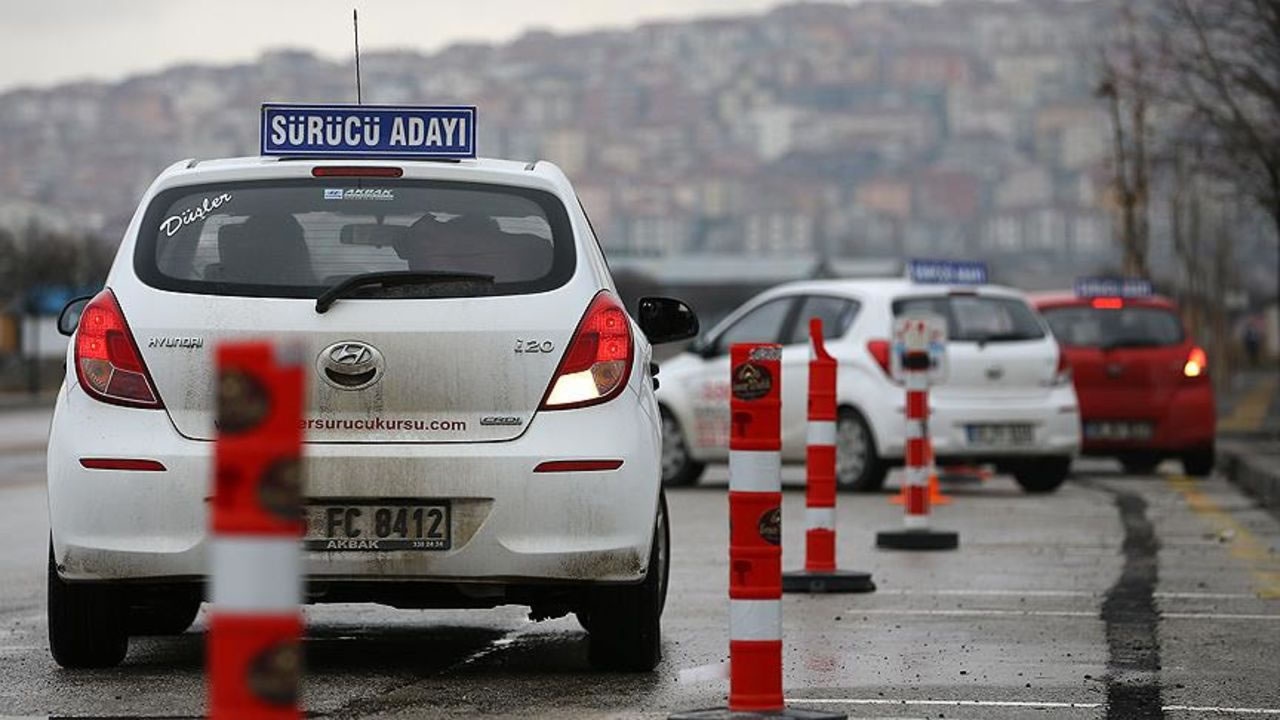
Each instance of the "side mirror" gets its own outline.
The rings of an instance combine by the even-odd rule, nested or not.
[[[674,342],[696,337],[699,331],[699,324],[696,314],[688,305],[679,300],[661,297],[643,297],[639,302],[637,322],[651,343],[656,344]]]
[[[57,322],[57,329],[63,336],[70,336],[76,331],[80,319],[85,307],[93,296],[82,296],[69,301],[60,312]]]

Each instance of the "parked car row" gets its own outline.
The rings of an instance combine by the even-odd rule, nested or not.
[[[894,318],[918,310],[943,316],[947,323],[947,372],[931,389],[929,431],[939,464],[989,464],[1012,475],[1028,493],[1053,492],[1069,475],[1072,459],[1081,453],[1119,457],[1130,472],[1150,472],[1162,458],[1181,458],[1189,475],[1208,474],[1213,462],[1214,404],[1204,351],[1190,340],[1172,302],[1145,292],[1110,295],[1062,293],[1031,298],[1015,289],[988,284],[935,283],[895,278],[796,282],[777,286],[749,300],[664,366],[658,398],[663,420],[663,479],[668,486],[696,483],[707,464],[728,458],[728,349],[738,342],[775,342],[783,345],[783,461],[804,462],[809,317],[822,318],[827,348],[838,360],[837,482],[846,491],[880,490],[890,469],[904,461],[904,389],[891,376],[891,328]]]

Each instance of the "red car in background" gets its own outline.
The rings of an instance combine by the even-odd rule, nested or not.
[[[1063,350],[1073,374],[1082,424],[1082,454],[1118,458],[1128,473],[1148,474],[1165,458],[1180,458],[1186,475],[1207,476],[1214,465],[1216,407],[1205,351],[1190,339],[1174,301],[1142,291],[1133,296],[1082,293],[1077,282],[1077,293],[1042,294],[1031,298],[1049,324]]]

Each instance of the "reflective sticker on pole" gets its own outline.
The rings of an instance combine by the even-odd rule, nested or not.
[[[729,706],[731,711],[778,711],[784,708],[781,671],[781,483],[780,478],[781,346],[769,344],[736,344],[731,348],[730,521],[730,683]]]

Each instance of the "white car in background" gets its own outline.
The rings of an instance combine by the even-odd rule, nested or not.
[[[650,671],[660,657],[659,625],[668,573],[668,526],[660,479],[660,423],[650,366],[651,343],[693,337],[697,318],[679,301],[647,297],[634,321],[623,308],[594,234],[566,176],[552,164],[469,159],[452,162],[251,157],[175,164],[153,181],[129,226],[101,294],[64,309],[59,328],[73,334],[48,444],[48,494],[51,530],[48,575],[49,637],[54,660],[67,667],[113,666],[125,657],[129,635],[181,633],[192,622],[202,598],[215,426],[214,349],[222,341],[270,338],[299,349],[306,359],[304,482],[308,529],[304,543],[309,602],[371,602],[413,608],[527,605],[540,619],[574,612],[590,631],[589,657],[599,668]]]
[[[904,461],[904,389],[890,377],[891,326],[895,316],[910,311],[929,311],[948,320],[947,376],[931,389],[929,431],[939,462],[991,463],[1013,475],[1026,492],[1051,492],[1064,481],[1081,442],[1078,403],[1064,356],[1046,325],[1020,291],[992,285],[919,284],[905,279],[797,281],[770,289],[745,303],[678,356],[662,364],[658,397],[663,415],[663,479],[669,486],[696,483],[706,464],[728,459],[729,347],[743,341],[782,343],[782,461],[803,464],[805,457],[809,317],[821,317],[828,351],[838,360],[837,482],[843,490],[873,491],[882,487],[888,469]]]

